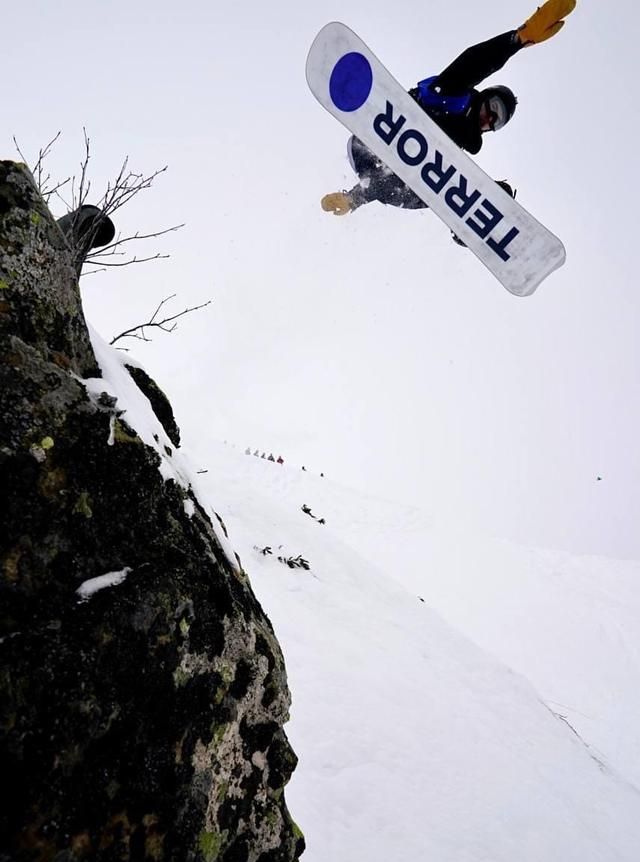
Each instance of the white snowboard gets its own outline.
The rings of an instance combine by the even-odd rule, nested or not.
[[[373,151],[392,171],[424,201],[488,268],[508,291],[518,296],[531,295],[544,278],[564,263],[566,255],[562,242],[505,192],[437,126],[391,75],[356,34],[343,24],[334,21],[324,27],[313,42],[307,59],[306,74],[309,87],[320,103]]]

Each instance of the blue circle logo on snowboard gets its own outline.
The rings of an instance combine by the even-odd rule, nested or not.
[[[365,103],[372,89],[373,77],[371,66],[366,57],[356,51],[344,55],[335,65],[330,77],[329,88],[331,99],[338,109],[347,112],[355,111]]]

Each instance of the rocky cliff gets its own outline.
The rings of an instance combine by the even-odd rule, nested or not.
[[[282,656],[274,633],[216,517],[196,495],[179,459],[177,432],[167,400],[143,371],[121,369],[151,417],[142,432],[112,379],[107,380],[83,316],[72,252],[23,165],[0,161],[0,770],[6,801],[0,811],[0,860],[154,860],[242,862],[283,862],[299,858],[305,842],[287,810],[283,790],[297,761],[283,732],[290,701]]]

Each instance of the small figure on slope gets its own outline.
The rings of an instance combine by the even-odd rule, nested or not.
[[[517,100],[512,91],[504,86],[494,86],[480,91],[474,88],[483,80],[503,67],[508,60],[524,47],[542,42],[556,34],[564,24],[563,19],[575,8],[576,0],[548,0],[521,26],[467,49],[440,74],[420,81],[409,93],[442,130],[460,147],[472,154],[477,154],[482,146],[484,133],[504,127],[514,114]],[[322,210],[338,215],[344,215],[371,201],[377,200],[384,204],[411,209],[427,208],[426,204],[394,174],[356,137],[352,136],[347,143],[348,159],[361,181],[349,191],[326,194],[321,201]],[[512,195],[510,186],[502,180],[499,184]]]

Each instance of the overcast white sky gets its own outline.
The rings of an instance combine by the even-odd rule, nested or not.
[[[640,15],[632,0],[608,4],[580,0],[559,37],[517,55],[492,81],[512,86],[519,98],[518,112],[509,127],[489,139],[477,161],[491,176],[512,180],[522,203],[567,245],[567,263],[527,299],[510,296],[471,254],[453,244],[444,225],[432,213],[399,211],[373,204],[342,220],[320,211],[320,196],[354,183],[345,155],[346,132],[307,91],[304,70],[307,51],[318,30],[330,20],[342,20],[359,34],[406,87],[446,66],[463,48],[522,23],[537,3],[496,0],[427,3],[371,0],[226,4],[149,2],[97,4],[64,1],[8,8],[3,16],[5,78],[2,158],[14,158],[13,134],[29,158],[60,129],[64,134],[48,163],[54,176],[75,172],[82,157],[82,126],[91,136],[94,189],[101,190],[127,153],[133,169],[149,172],[168,163],[169,172],[120,214],[121,231],[159,229],[185,220],[187,227],[145,250],[171,252],[171,259],[82,279],[86,314],[105,338],[145,320],[163,297],[176,293],[175,310],[213,299],[211,307],[183,321],[177,333],[130,346],[172,399],[185,441],[205,460],[208,439],[265,450],[383,496],[420,503],[435,515],[458,519],[521,542],[624,557],[640,557],[639,352],[636,329],[640,304],[636,273],[638,111],[631,91],[640,72],[635,35]]]

